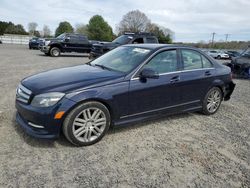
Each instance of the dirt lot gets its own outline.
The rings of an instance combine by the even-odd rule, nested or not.
[[[110,130],[102,141],[92,146],[77,148],[68,143],[63,136],[55,141],[35,139],[25,134],[14,121],[15,109],[14,105],[15,97],[15,89],[21,79],[29,75],[42,71],[55,68],[81,64],[88,61],[87,57],[76,55],[67,55],[63,57],[55,58],[48,57],[36,50],[28,50],[25,46],[5,45],[0,45],[0,157],[0,187],[133,187],[243,187],[250,187],[250,85],[250,81],[244,80],[234,80],[237,85],[230,101],[222,103],[220,110],[214,116],[206,116],[196,113],[177,115],[151,122],[147,122],[122,128]]]

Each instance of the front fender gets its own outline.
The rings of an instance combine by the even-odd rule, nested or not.
[[[73,101],[78,105],[78,104],[83,103],[87,101],[98,101],[102,103],[109,109],[111,114],[114,119],[116,119],[123,115],[127,114],[128,110],[128,86],[129,86],[128,82],[120,82],[122,83],[118,83],[89,89],[75,92],[66,95],[67,98]]]

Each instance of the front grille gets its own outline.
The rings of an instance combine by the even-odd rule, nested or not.
[[[16,98],[17,100],[22,102],[28,104],[32,93],[31,91],[20,84],[17,88],[16,93]]]

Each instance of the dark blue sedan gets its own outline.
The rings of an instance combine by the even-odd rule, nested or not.
[[[34,75],[26,78],[18,86],[16,95],[17,121],[26,131],[30,135],[41,138],[54,138],[59,136],[61,130],[69,141],[76,145],[84,146],[93,144],[99,141],[105,134],[111,125],[117,126],[129,123],[162,116],[175,113],[186,112],[200,111],[207,115],[213,114],[219,109],[220,105],[223,100],[229,100],[234,89],[235,85],[232,81],[230,68],[216,62],[210,57],[196,48],[172,45],[148,44],[143,44],[139,45],[127,45],[119,47],[111,51],[89,63],[83,65],[53,70]]]

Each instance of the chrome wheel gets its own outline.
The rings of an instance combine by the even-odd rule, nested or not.
[[[86,109],[85,109],[79,113],[76,117],[73,122],[72,131],[75,138],[80,141],[83,142],[88,143],[86,142],[91,142],[97,139],[103,132],[104,131],[107,124],[107,119],[104,112],[100,109],[98,108],[90,107]]]
[[[221,92],[217,90],[212,90],[209,94],[207,100],[207,108],[208,112],[213,113],[217,110],[220,105],[221,101]]]
[[[52,55],[56,57],[59,56],[59,51],[56,49],[55,49],[51,52],[54,54]]]

